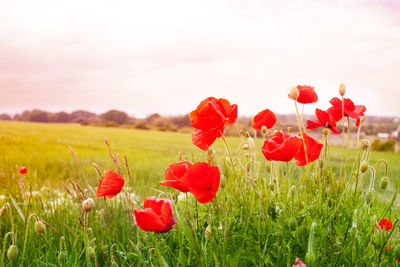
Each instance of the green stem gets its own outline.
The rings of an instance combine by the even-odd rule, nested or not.
[[[308,159],[307,154],[305,141],[302,130],[301,121],[297,105],[297,103],[298,102],[294,101],[297,115],[299,130],[303,143],[305,155],[306,161],[307,166],[308,164]]]
[[[30,215],[27,220],[25,228],[25,233],[23,246],[22,255],[20,266],[21,267],[25,265],[23,265],[24,261],[24,256],[25,254],[27,241],[29,233],[29,223],[31,218],[36,217],[37,219],[37,215],[35,214],[30,214]]]
[[[90,265],[90,261],[88,251],[89,245],[89,241],[87,232],[88,216],[88,212],[85,212],[84,215],[84,233],[85,251],[86,265],[89,267]]]
[[[3,246],[2,253],[1,257],[0,266],[5,266],[4,263],[4,258],[6,246],[7,237],[10,236],[12,237],[12,245],[16,245],[16,237],[14,233],[12,232],[8,232],[4,237],[3,242]]]

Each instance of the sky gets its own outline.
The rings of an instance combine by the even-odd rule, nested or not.
[[[209,96],[221,97],[239,105],[239,115],[253,115],[266,107],[278,113],[294,113],[294,105],[286,96],[292,86],[305,84],[314,86],[319,98],[318,103],[306,106],[306,113],[312,114],[316,107],[324,109],[329,107],[329,99],[337,95],[340,82],[347,86],[346,97],[367,107],[366,115],[400,116],[400,0],[233,0],[229,1],[211,0],[172,0],[120,1],[82,0],[26,1],[5,0],[0,2],[0,111],[12,114],[35,108],[51,111],[70,111],[82,109],[99,113],[112,109],[122,110],[131,115],[143,116],[156,112],[166,115],[185,114],[196,108],[200,101]]]

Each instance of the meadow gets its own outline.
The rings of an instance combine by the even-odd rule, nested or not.
[[[74,124],[49,124],[0,121],[0,196],[0,207],[9,202],[8,214],[0,218],[0,235],[4,245],[2,252],[4,266],[84,266],[171,266],[291,266],[298,256],[310,266],[363,265],[367,263],[396,265],[392,251],[383,252],[386,245],[397,246],[397,192],[400,169],[400,156],[394,153],[372,152],[369,164],[374,167],[381,158],[388,162],[389,185],[384,191],[380,187],[380,180],[385,168],[378,169],[374,183],[375,198],[367,205],[365,200],[370,178],[368,173],[359,187],[348,181],[358,167],[359,150],[349,150],[346,169],[349,178],[341,179],[341,147],[330,147],[330,158],[322,168],[317,164],[299,168],[292,163],[271,165],[261,154],[262,138],[230,137],[225,139],[232,152],[231,159],[222,139],[218,139],[213,146],[213,154],[205,153],[192,145],[190,134],[116,128],[93,127]],[[169,163],[183,160],[212,162],[219,166],[222,175],[220,189],[214,201],[201,205],[188,193],[184,194],[158,184],[162,180]],[[133,209],[142,207],[143,199],[149,195],[171,199],[177,223],[171,231],[162,234],[142,231],[134,224]],[[121,173],[125,180],[124,190],[114,199],[94,198],[100,177],[92,163],[97,165],[101,175],[110,168],[116,168],[105,141],[105,137],[117,159],[121,158]],[[13,261],[6,260],[7,249],[12,242],[4,237],[9,231],[14,233],[19,256]],[[385,216],[395,221],[393,231],[376,230],[375,221]],[[81,210],[81,202],[88,197],[95,199],[94,210],[87,214]],[[33,226],[33,219],[46,225],[46,231],[39,234]],[[28,171],[22,178],[18,171],[21,166],[26,166]],[[243,151],[243,143],[250,147]],[[129,163],[126,169],[124,155]]]

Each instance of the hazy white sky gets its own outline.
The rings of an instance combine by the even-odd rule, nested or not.
[[[348,90],[347,96],[359,104],[367,105],[367,115],[400,115],[400,0],[303,0],[299,1],[265,0],[239,0],[225,1],[211,0],[191,1],[187,0],[105,1],[93,0],[37,1],[21,1],[5,0],[0,2],[0,112],[20,112],[25,109],[39,108],[53,111],[83,109],[99,112],[114,108],[141,115],[156,112],[164,114],[181,114],[189,112],[204,98],[210,96],[223,97],[239,105],[239,115],[251,115],[265,108],[281,113],[293,113],[293,108],[287,96],[290,87],[299,84],[314,85],[321,100],[316,104],[306,108],[312,114],[315,107],[327,108],[331,97],[338,95],[337,90],[340,83],[345,83]]]

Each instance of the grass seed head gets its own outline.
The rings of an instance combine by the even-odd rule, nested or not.
[[[212,233],[212,229],[211,225],[208,225],[205,230],[205,234],[204,232],[206,239],[209,239],[210,238]]]
[[[91,198],[89,198],[85,200],[82,203],[82,207],[85,212],[88,212],[92,210],[94,206],[94,200]]]
[[[16,245],[11,245],[8,250],[7,253],[7,257],[9,261],[13,261],[16,260],[16,259],[18,255],[18,249]]]

